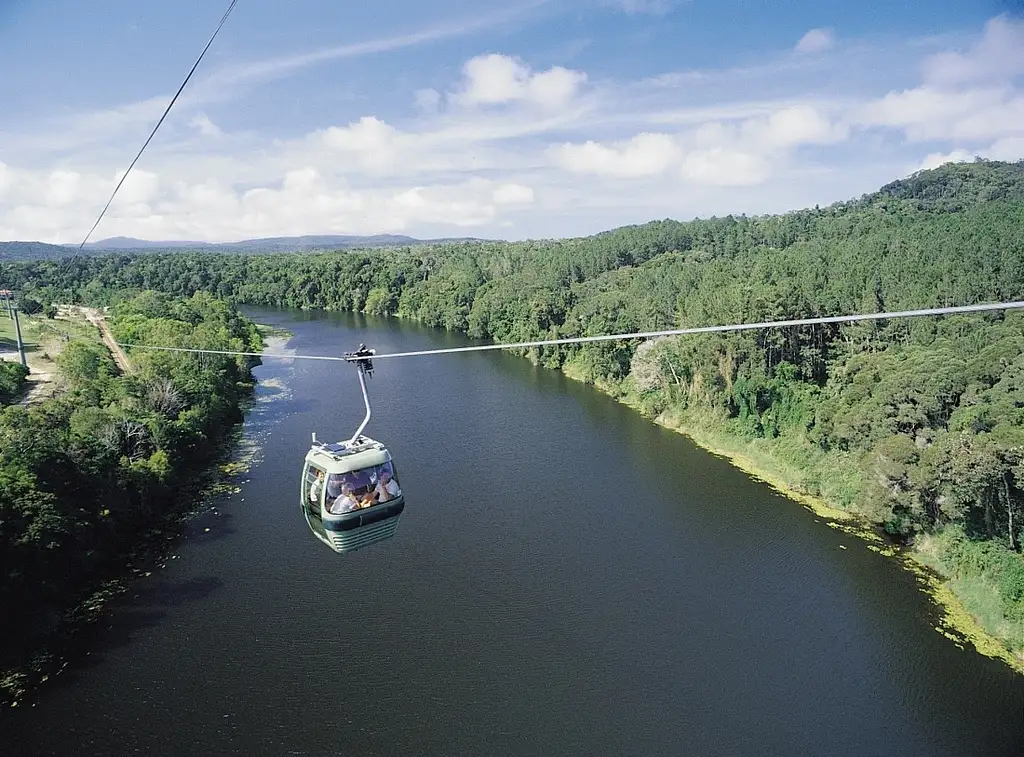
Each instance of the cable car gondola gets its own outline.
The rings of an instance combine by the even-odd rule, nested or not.
[[[373,366],[369,357],[375,353],[361,344],[359,350],[344,356],[357,366],[367,414],[354,435],[348,441],[332,443],[318,442],[314,431],[312,446],[306,455],[300,487],[300,504],[308,525],[315,536],[336,552],[344,554],[390,537],[396,532],[405,505],[404,496],[398,483],[391,455],[384,444],[361,434],[372,414],[364,378],[372,375]]]

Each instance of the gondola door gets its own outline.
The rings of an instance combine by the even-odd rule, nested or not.
[[[303,510],[310,528],[321,538],[326,539],[326,534],[322,520],[322,510],[326,487],[326,472],[313,464],[307,463],[304,470],[301,489],[301,497]]]

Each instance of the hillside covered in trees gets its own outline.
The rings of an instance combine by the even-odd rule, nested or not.
[[[0,278],[43,302],[80,301],[98,305],[129,291],[153,289],[187,297],[202,290],[237,303],[344,310],[395,316],[502,342],[1024,299],[1024,165],[979,161],[922,172],[857,200],[775,216],[653,222],[580,239],[511,243],[466,243],[357,253],[257,256],[190,254],[101,257],[0,266]],[[1009,313],[797,328],[637,342],[611,342],[530,350],[531,358],[590,382],[697,436],[709,435],[748,445],[779,466],[791,488],[860,514],[903,542],[927,535],[948,575],[983,577],[1000,610],[990,629],[1015,651],[1024,651],[1024,561],[1020,555],[1024,517],[1024,313]]]

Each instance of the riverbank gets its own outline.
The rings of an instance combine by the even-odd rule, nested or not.
[[[0,516],[18,512],[23,533],[4,533],[14,578],[3,586],[6,601],[23,612],[4,620],[4,657],[0,674],[0,703],[15,706],[31,692],[67,667],[71,659],[89,650],[90,632],[109,604],[137,579],[164,567],[189,518],[215,505],[216,496],[239,489],[235,482],[246,474],[255,451],[240,443],[242,422],[256,401],[252,362],[225,358],[197,367],[184,361],[163,361],[134,376],[102,369],[106,347],[91,339],[69,340],[66,349],[77,359],[60,379],[73,400],[44,400],[38,407],[10,408],[0,415],[0,433],[35,451],[30,457],[0,453],[0,475],[11,484],[0,491]],[[188,304],[199,312],[204,327],[220,324],[249,350],[258,351],[264,344],[253,326],[199,297]],[[72,473],[90,495],[81,497],[77,520],[69,523],[63,511],[51,504],[60,500],[65,483],[46,477],[66,449],[75,449]],[[150,318],[131,312],[134,300],[121,305],[139,333],[163,327],[159,315]],[[132,435],[118,434],[123,425]],[[101,442],[86,447],[81,440]]]
[[[175,498],[186,504],[180,509],[167,511],[161,521],[137,538],[130,549],[120,556],[118,569],[98,578],[92,587],[86,590],[35,643],[24,664],[0,671],[0,707],[18,707],[34,695],[47,681],[60,675],[76,661],[91,653],[92,634],[112,602],[129,591],[137,581],[165,568],[170,560],[177,559],[173,553],[190,520],[206,512],[219,515],[217,502],[226,495],[236,493],[248,472],[254,451],[241,446],[241,427],[236,427],[222,439],[222,454],[206,467],[191,471]]]
[[[239,493],[260,453],[260,443],[245,436],[243,422],[233,427],[220,441],[217,454],[204,466],[190,471],[190,476],[183,477],[175,499],[182,506],[165,512],[160,522],[138,537],[137,541],[116,561],[121,565],[118,570],[100,578],[65,612],[23,665],[0,672],[0,706],[17,707],[33,695],[43,684],[62,673],[76,660],[90,653],[92,634],[112,602],[130,590],[137,582],[167,567],[181,541],[190,522],[207,514],[217,517],[225,499]],[[267,352],[284,355],[291,333],[283,329],[257,324]],[[246,396],[240,404],[240,410],[247,420],[259,404],[272,401],[284,395],[278,391]],[[276,388],[273,380],[262,385]]]
[[[832,527],[856,537],[865,543],[868,549],[899,560],[905,569],[915,575],[923,592],[930,596],[943,613],[935,629],[963,649],[967,643],[987,657],[1003,660],[1018,673],[1024,674],[1024,657],[1008,648],[1005,620],[998,610],[998,598],[996,588],[983,578],[955,579],[950,576],[937,548],[935,537],[925,536],[908,548],[895,545],[858,513],[854,503],[849,509],[841,508],[824,496],[808,493],[806,484],[808,471],[784,460],[752,441],[713,430],[696,420],[670,410],[655,414],[648,412],[635,397],[616,386],[596,382],[591,385],[621,403],[630,407],[659,425],[685,436],[707,452],[726,459],[735,467],[800,505]],[[570,362],[562,367],[562,374],[576,381],[587,383],[586,376]]]

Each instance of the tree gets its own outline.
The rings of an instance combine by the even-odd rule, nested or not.
[[[18,308],[25,314],[30,315],[38,313],[43,310],[43,305],[37,300],[27,296],[22,296],[18,302]]]

